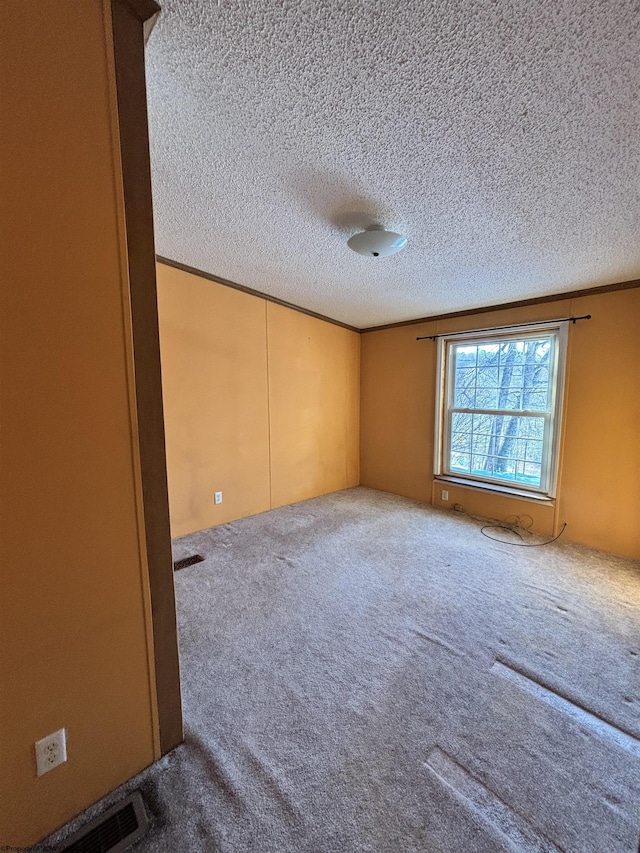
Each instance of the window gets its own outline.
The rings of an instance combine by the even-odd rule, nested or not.
[[[473,333],[440,338],[441,402],[439,409],[436,473],[441,476],[501,485],[511,491],[527,491],[553,497],[555,490],[566,342],[566,326],[542,326],[526,332]]]

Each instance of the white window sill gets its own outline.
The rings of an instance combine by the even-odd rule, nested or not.
[[[434,476],[434,481],[450,483],[463,487],[483,491],[489,491],[509,496],[532,501],[539,504],[544,504],[552,506],[555,504],[555,500],[547,495],[493,483],[478,481],[450,475],[439,474]]]

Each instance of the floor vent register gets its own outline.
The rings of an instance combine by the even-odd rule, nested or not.
[[[186,568],[197,563],[204,561],[204,557],[199,554],[195,554],[173,562],[174,571]]]
[[[149,822],[140,792],[136,791],[128,797],[103,813],[68,839],[62,853],[119,853],[144,836],[149,828]]]

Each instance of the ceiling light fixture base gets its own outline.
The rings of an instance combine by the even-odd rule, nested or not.
[[[407,238],[397,233],[386,230],[378,223],[370,225],[367,229],[352,236],[347,242],[348,247],[360,254],[367,257],[387,257],[401,251],[407,244]]]

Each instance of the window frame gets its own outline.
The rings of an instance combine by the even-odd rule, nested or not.
[[[481,488],[537,499],[552,499],[556,496],[559,467],[565,391],[566,357],[568,337],[567,323],[561,322],[542,323],[523,330],[516,327],[506,327],[491,331],[485,330],[446,334],[438,337],[437,367],[437,396],[434,457],[434,476],[440,480],[461,483]],[[552,362],[550,366],[549,383],[550,401],[548,411],[483,409],[463,409],[472,413],[518,415],[545,418],[545,427],[540,486],[498,478],[484,477],[468,473],[452,471],[450,467],[450,441],[452,414],[464,408],[453,406],[454,376],[455,368],[452,369],[453,345],[501,344],[507,341],[522,341],[539,339],[541,335],[553,337],[554,341]]]

